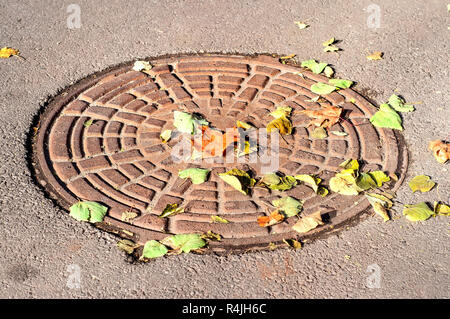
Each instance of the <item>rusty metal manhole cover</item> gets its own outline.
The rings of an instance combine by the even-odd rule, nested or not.
[[[67,208],[79,199],[101,202],[111,208],[101,227],[142,243],[152,239],[159,240],[171,234],[213,231],[223,236],[222,242],[210,242],[210,249],[216,252],[266,248],[271,243],[277,243],[289,238],[301,238],[290,228],[297,218],[293,218],[272,227],[262,228],[256,222],[257,216],[266,214],[264,202],[279,197],[280,192],[256,187],[248,197],[240,193],[218,178],[217,174],[232,168],[243,168],[260,174],[252,164],[217,163],[201,164],[212,170],[207,182],[196,186],[178,177],[178,170],[189,167],[190,163],[173,163],[170,150],[175,140],[165,144],[160,141],[160,133],[167,128],[173,129],[173,109],[199,113],[215,127],[223,130],[234,125],[236,119],[253,123],[257,127],[265,127],[272,118],[267,114],[281,104],[297,110],[317,108],[329,105],[338,105],[344,109],[345,119],[331,129],[346,132],[346,136],[329,135],[326,139],[312,139],[307,117],[295,112],[291,118],[295,131],[280,142],[278,171],[287,174],[319,174],[326,183],[334,175],[342,161],[351,158],[359,159],[364,165],[364,169],[379,169],[397,174],[400,178],[393,187],[394,191],[400,185],[407,165],[407,153],[404,145],[392,130],[374,128],[367,119],[375,112],[375,107],[353,90],[347,89],[329,94],[317,102],[310,101],[317,96],[308,89],[319,80],[326,83],[328,79],[291,65],[282,64],[270,56],[193,55],[149,59],[154,67],[147,73],[132,71],[133,61],[89,77],[70,87],[51,100],[40,120],[40,127],[34,143],[34,164],[38,180],[63,207]],[[301,185],[281,194],[306,200],[302,214],[314,212],[319,206],[328,208],[327,223],[304,235],[302,239],[333,230],[360,215],[370,206],[363,196],[344,196],[332,193],[324,198],[316,195],[311,188]],[[168,203],[177,203],[186,208],[186,212],[169,218],[157,217]],[[229,220],[228,224],[211,223],[210,215],[218,215]],[[134,211],[139,215],[130,221],[124,218],[123,212]]]

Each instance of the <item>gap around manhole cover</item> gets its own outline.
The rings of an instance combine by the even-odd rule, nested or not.
[[[222,181],[217,174],[232,168],[251,170],[256,176],[260,176],[258,168],[250,163],[211,163],[206,166],[212,170],[206,183],[195,185],[178,177],[178,170],[190,167],[191,163],[174,163],[170,153],[177,140],[165,144],[160,141],[160,132],[173,128],[173,110],[199,113],[215,127],[223,130],[235,125],[236,120],[250,122],[257,127],[264,128],[273,118],[268,114],[280,105],[290,106],[294,110],[291,120],[295,128],[293,134],[280,141],[278,172],[286,174],[319,174],[325,185],[338,169],[339,164],[349,158],[359,159],[365,170],[381,170],[396,174],[401,178],[390,188],[395,191],[403,180],[407,165],[407,151],[399,136],[393,130],[375,128],[368,120],[377,109],[352,89],[340,90],[324,96],[317,102],[310,101],[318,96],[310,91],[311,85],[317,82],[327,83],[328,79],[292,65],[278,63],[277,59],[264,55],[257,56],[206,54],[174,56],[148,59],[154,67],[146,73],[131,70],[134,62],[126,63],[88,77],[68,88],[50,101],[40,119],[40,126],[33,142],[33,163],[37,179],[52,197],[67,209],[79,199],[99,202],[109,207],[105,221],[97,226],[142,244],[151,239],[160,240],[171,234],[205,232],[210,230],[223,236],[222,242],[209,242],[209,252],[238,252],[247,250],[268,248],[270,243],[281,243],[283,239],[295,238],[303,240],[335,230],[360,216],[370,206],[364,196],[345,196],[333,193],[323,198],[317,195],[307,186],[301,185],[283,193],[255,187],[249,196],[243,195]],[[291,196],[305,201],[301,215],[307,215],[321,208],[326,211],[327,223],[301,236],[291,229],[298,217],[292,217],[280,224],[264,228],[255,222],[258,216],[267,214],[266,203],[282,196]],[[333,126],[330,130],[346,132],[346,136],[329,135],[326,139],[312,139],[309,118],[295,111],[323,107],[330,105],[343,107],[345,120]],[[168,203],[185,207],[185,212],[166,219],[157,217]],[[229,220],[228,224],[211,223],[210,215],[218,215]],[[124,218],[123,212],[134,212],[138,215],[130,220]]]

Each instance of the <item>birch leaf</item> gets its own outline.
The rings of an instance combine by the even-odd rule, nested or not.
[[[229,221],[219,216],[215,215],[211,215],[211,222],[216,223],[225,223],[223,224],[229,223]]]
[[[377,197],[372,196],[368,194],[365,195],[365,196],[374,209],[375,213],[382,217],[384,221],[386,221],[390,220],[390,218],[388,214],[386,209],[389,205],[387,201],[383,201],[383,200]]]
[[[398,96],[394,94],[389,98],[388,103],[389,105],[397,111],[400,112],[410,112],[414,111],[414,107],[413,105],[405,104],[404,100]]]
[[[233,169],[229,171],[228,172],[219,174],[219,177],[225,182],[237,190],[246,195],[248,194],[250,187],[253,187],[255,183],[255,180],[248,175],[248,173],[238,169]]]
[[[174,203],[176,204],[167,204],[163,211],[159,216],[161,218],[166,218],[184,212],[184,209],[178,207],[178,204]]]
[[[328,83],[341,89],[343,89],[349,88],[353,85],[353,81],[342,79],[330,79]]]
[[[183,170],[179,171],[178,176],[183,179],[190,178],[193,184],[200,184],[204,183],[207,179],[208,174],[210,171],[209,169],[195,168],[190,168]]]
[[[435,184],[431,179],[429,176],[423,175],[418,175],[413,178],[408,184],[411,189],[413,193],[417,191],[423,192],[427,192],[431,190],[435,185]]]
[[[447,205],[442,203],[436,202],[434,202],[434,208],[433,210],[435,214],[440,215],[446,216],[450,216],[450,206]]]
[[[313,189],[315,193],[318,193],[319,188],[319,184],[321,181],[321,179],[311,175],[305,174],[299,174],[294,176],[297,180],[301,181],[307,184]]]
[[[329,94],[337,89],[335,88],[337,87],[323,83],[319,82],[310,86],[310,88],[312,92],[320,95],[324,95]]]
[[[93,223],[102,222],[107,212],[108,208],[96,202],[90,201],[80,201],[70,207],[70,213],[69,215],[77,220],[82,221],[87,221]]]
[[[150,240],[145,243],[142,254],[141,259],[146,258],[150,259],[153,258],[161,257],[167,254],[168,250],[164,245],[155,240]]]
[[[180,250],[185,253],[189,253],[190,251],[198,249],[206,245],[206,243],[201,237],[201,235],[197,234],[178,234],[168,237],[164,238],[161,243],[170,247],[174,249]]]
[[[177,129],[179,132],[192,134],[192,135],[196,133],[198,125],[199,126],[205,125],[205,126],[209,125],[209,122],[202,118],[198,116],[189,113],[178,111],[174,111],[174,125]]]
[[[297,215],[302,209],[303,205],[303,201],[299,201],[289,196],[279,199],[271,201],[273,205],[281,210],[286,216],[287,217],[291,217]]]
[[[434,215],[434,213],[428,206],[425,202],[423,202],[418,204],[412,205],[405,205],[404,209],[403,210],[403,215],[405,215],[408,220],[413,221],[423,221],[429,218]]]
[[[370,122],[375,126],[378,127],[396,129],[401,131],[403,130],[402,125],[402,121],[398,113],[387,104],[381,104],[379,110],[370,118]]]

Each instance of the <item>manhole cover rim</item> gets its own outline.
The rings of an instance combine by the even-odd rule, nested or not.
[[[38,183],[50,197],[66,210],[78,199],[73,196],[59,183],[48,164],[48,159],[45,153],[49,150],[44,147],[54,121],[62,109],[71,101],[77,98],[79,94],[106,78],[129,70],[136,60],[133,60],[109,67],[105,70],[94,73],[65,88],[49,99],[36,117],[38,130],[35,135],[31,130],[32,144],[31,162]],[[358,209],[354,214],[335,224],[330,227],[321,227],[302,236],[294,232],[275,235],[261,236],[253,240],[247,237],[244,244],[238,244],[234,238],[224,239],[219,243],[210,242],[210,251],[224,252],[230,249],[236,252],[257,249],[267,249],[269,242],[280,242],[284,239],[291,238],[311,239],[329,233],[330,229],[336,230],[357,220],[367,211],[370,206],[367,201],[363,200],[357,205]],[[315,81],[328,81],[326,77],[314,74],[296,65],[283,65],[270,55],[247,55],[207,53],[203,54],[179,54],[145,58],[146,61],[164,63],[172,63],[182,58],[232,58],[238,60],[255,60],[264,65],[300,71]],[[138,227],[107,216],[104,223],[97,226],[111,232],[118,234],[122,237],[129,238],[141,243],[151,239],[161,239],[171,234]],[[399,154],[397,171],[401,171],[399,179],[390,190],[396,191],[405,178],[408,161],[408,151],[401,135],[393,130],[388,130],[396,138]],[[357,92],[351,89],[347,89],[365,100],[369,112],[373,113],[377,110],[373,105]]]

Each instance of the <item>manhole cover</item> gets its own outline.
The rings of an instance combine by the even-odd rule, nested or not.
[[[247,121],[263,129],[273,118],[268,114],[280,105],[287,105],[295,110],[312,109],[330,105],[338,105],[344,109],[344,119],[330,130],[346,132],[345,136],[330,135],[325,139],[312,139],[307,117],[294,111],[291,119],[295,129],[293,134],[280,141],[278,171],[287,174],[319,174],[325,184],[339,170],[338,165],[346,159],[355,158],[364,163],[363,170],[381,170],[397,174],[401,178],[393,187],[394,191],[402,181],[407,163],[407,150],[392,130],[374,128],[368,120],[376,109],[354,90],[347,89],[331,93],[314,103],[316,96],[309,88],[318,81],[328,82],[327,78],[306,71],[295,66],[283,64],[268,56],[193,55],[157,58],[150,61],[154,67],[147,74],[132,70],[132,62],[93,75],[70,87],[51,101],[41,117],[39,130],[34,143],[34,163],[38,180],[65,209],[80,199],[100,202],[110,208],[104,222],[99,226],[141,243],[151,239],[159,240],[171,234],[213,231],[224,236],[221,242],[210,242],[210,250],[218,252],[265,248],[284,239],[301,238],[290,228],[298,218],[294,217],[280,224],[265,229],[257,224],[257,217],[266,214],[267,202],[282,195],[278,192],[256,187],[248,196],[237,192],[216,175],[232,168],[251,170],[258,176],[258,168],[250,163],[201,163],[202,167],[211,168],[211,173],[206,183],[195,185],[178,177],[178,170],[191,167],[191,163],[175,163],[170,153],[177,139],[165,144],[160,141],[160,133],[166,129],[173,129],[173,110],[180,110],[201,114],[214,127],[224,130],[235,125],[236,120]],[[317,196],[308,186],[300,185],[282,194],[305,200],[303,215],[315,212],[319,207],[327,209],[327,223],[304,235],[302,239],[334,230],[359,216],[369,205],[363,196],[344,196],[333,193],[325,197]],[[169,218],[157,217],[169,202],[185,206],[185,212]],[[211,215],[218,215],[228,220],[228,224],[211,223]],[[132,211],[139,215],[130,220],[124,212]]]

